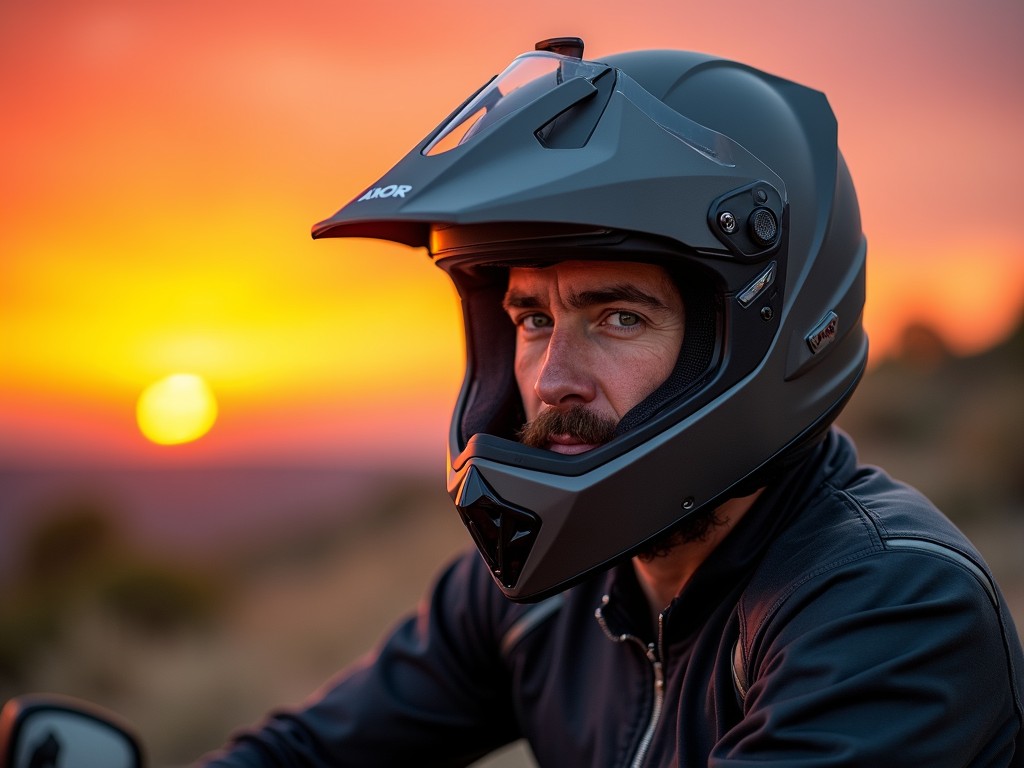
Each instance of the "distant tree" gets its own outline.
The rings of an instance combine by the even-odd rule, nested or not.
[[[112,511],[97,499],[90,497],[64,498],[50,509],[42,510],[39,516],[43,522],[29,535],[24,554],[23,577],[30,587],[54,587],[67,588],[101,569],[106,561],[115,556],[122,547]]]
[[[901,360],[919,370],[932,371],[946,364],[953,356],[947,343],[940,333],[933,327],[922,322],[915,322],[907,326],[903,331],[899,347]]]

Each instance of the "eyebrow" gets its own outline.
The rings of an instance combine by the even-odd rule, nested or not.
[[[574,309],[583,309],[594,306],[622,302],[631,303],[655,309],[666,310],[668,305],[656,297],[642,291],[632,284],[618,284],[598,289],[570,293],[567,299],[567,304]],[[502,303],[504,310],[541,308],[543,304],[537,296],[512,289],[505,296]]]

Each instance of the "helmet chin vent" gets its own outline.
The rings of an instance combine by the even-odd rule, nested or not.
[[[536,540],[540,525],[540,518],[532,512],[510,505],[499,497],[489,486],[475,467],[470,467],[460,487],[455,503],[457,509],[494,576],[506,588],[511,589],[516,585],[527,558]]]

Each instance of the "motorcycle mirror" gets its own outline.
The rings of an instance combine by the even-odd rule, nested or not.
[[[48,694],[18,696],[8,701],[0,712],[0,766],[7,768],[119,768],[144,768],[145,763],[140,744],[128,725],[115,715],[89,703],[66,697]]]

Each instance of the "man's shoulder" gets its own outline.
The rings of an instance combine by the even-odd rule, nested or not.
[[[763,623],[796,591],[834,579],[866,579],[883,591],[887,582],[894,584],[905,578],[909,568],[933,570],[936,574],[958,572],[975,580],[988,592],[993,582],[983,559],[963,533],[927,498],[911,486],[895,480],[880,468],[847,463],[842,471],[824,472],[813,480],[813,488],[783,530],[779,532],[755,570],[741,600],[740,610],[750,622]],[[924,561],[917,557],[922,554],[929,555]]]
[[[859,464],[852,441],[842,433],[834,432],[826,449],[829,454],[810,483],[811,487],[792,517],[792,522],[780,534],[772,549],[776,556],[790,557],[800,554],[818,561],[855,557],[863,553],[891,548],[892,544],[910,539],[931,542],[981,560],[976,551],[961,531],[924,495],[912,486],[893,478],[880,467]]]
[[[732,637],[732,677],[745,706],[762,707],[784,723],[781,711],[799,712],[789,722],[817,723],[822,733],[846,727],[827,713],[884,710],[901,716],[879,720],[869,738],[904,742],[912,709],[926,699],[938,704],[948,722],[969,723],[960,733],[1001,733],[983,737],[1012,742],[1020,723],[1021,647],[1005,604],[983,560],[967,539],[926,497],[877,468],[860,466],[847,455],[834,472],[823,472],[811,479],[804,496],[754,571],[736,605],[737,635]],[[968,702],[960,693],[966,686],[980,694]],[[866,722],[867,715],[846,717],[850,723]],[[958,747],[968,751],[974,747],[966,742]]]
[[[914,487],[893,478],[882,469],[874,466],[858,465],[854,472],[824,479],[798,525],[811,529],[818,529],[820,537],[829,539],[839,555],[854,556],[865,551],[903,551],[917,542],[937,552],[946,551],[955,559],[966,558],[982,564],[982,558],[970,541],[934,503]]]

